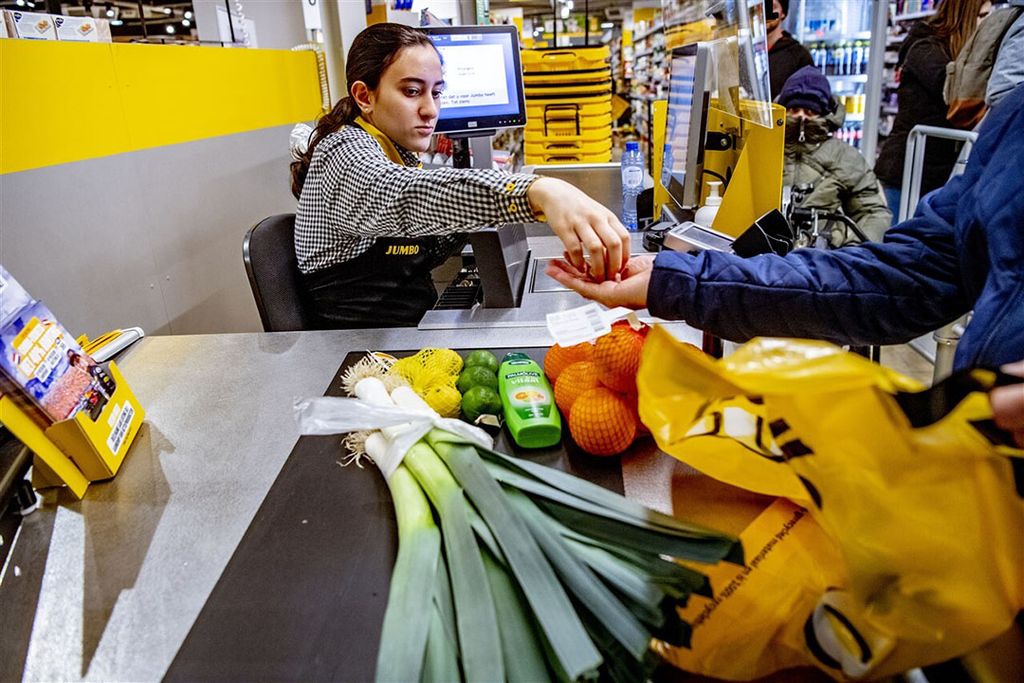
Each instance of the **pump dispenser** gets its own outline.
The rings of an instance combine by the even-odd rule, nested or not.
[[[694,222],[701,226],[711,228],[719,208],[722,202],[722,199],[719,193],[720,181],[708,181],[709,194],[705,201],[705,204],[697,210],[694,218]]]

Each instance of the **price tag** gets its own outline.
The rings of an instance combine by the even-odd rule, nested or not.
[[[573,309],[547,314],[546,319],[548,329],[558,345],[565,347],[585,342],[591,342],[611,331],[611,325],[614,321],[624,318],[635,318],[635,313],[629,309],[620,307],[604,311],[596,302]]]

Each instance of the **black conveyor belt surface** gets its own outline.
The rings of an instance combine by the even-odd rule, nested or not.
[[[397,548],[397,531],[388,487],[375,466],[339,468],[342,436],[300,437],[248,528],[166,674],[165,681],[242,680],[372,680],[389,581]],[[540,451],[523,451],[513,447],[505,429],[495,442],[498,451],[529,456],[531,460],[572,472],[620,493],[624,490],[619,458],[598,459],[581,454],[574,444]],[[364,354],[348,353],[325,395],[342,396],[340,376]],[[540,362],[546,349],[522,349]],[[632,448],[654,448],[648,438]],[[505,350],[495,350],[500,360]]]

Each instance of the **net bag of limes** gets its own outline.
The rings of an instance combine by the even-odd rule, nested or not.
[[[661,644],[658,650],[683,669],[732,680],[745,680],[791,666],[814,665],[837,678],[875,678],[959,656],[1008,630],[1024,602],[1024,455],[993,423],[986,393],[995,383],[1014,380],[991,371],[963,372],[926,391],[916,382],[825,342],[757,338],[718,362],[656,328],[645,344],[638,378],[640,414],[661,449],[706,474],[737,487],[780,497],[741,536],[748,560],[742,569],[722,565],[708,572],[717,591],[713,597],[695,596],[682,612],[693,626],[690,649]]]
[[[377,681],[489,681],[609,680],[623,683],[646,680],[661,661],[651,646],[656,641],[687,648],[691,627],[678,610],[694,595],[712,595],[713,588],[701,570],[720,563],[742,566],[743,552],[735,537],[674,519],[572,475],[497,452],[487,432],[465,422],[444,417],[423,400],[435,385],[449,386],[459,370],[452,351],[434,349],[400,361],[382,354],[370,354],[345,373],[344,384],[354,398],[318,398],[299,402],[295,410],[303,434],[348,434],[344,442],[356,456],[366,454],[386,478],[394,505],[399,541],[382,629],[376,674]],[[423,367],[445,368],[425,384]]]

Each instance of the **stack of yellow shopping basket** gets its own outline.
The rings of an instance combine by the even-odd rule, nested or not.
[[[608,46],[599,47],[523,50],[522,55],[527,112],[527,124],[525,132],[525,160],[527,164],[603,163],[611,161],[611,71],[609,63],[610,52]]]

